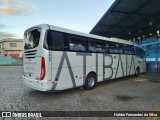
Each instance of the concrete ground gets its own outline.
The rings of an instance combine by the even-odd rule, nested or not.
[[[96,89],[88,91],[84,90],[78,88],[64,91],[55,93],[49,93],[37,91],[26,87],[23,83],[22,80],[23,71],[23,67],[0,67],[0,110],[3,111],[160,111],[160,73],[147,73],[136,78],[132,76],[122,78],[115,80],[102,82],[97,84]],[[135,120],[139,119],[150,120],[158,120],[157,117],[144,118],[146,117],[131,117],[133,118],[125,117],[107,117],[109,118],[99,117],[86,118],[80,117],[74,118],[66,118],[75,120],[73,119],[83,120],[85,119],[90,120],[94,119],[99,120],[103,119],[112,120],[112,119],[119,120],[130,120],[135,119]],[[53,118],[58,120],[61,119],[67,119],[62,117],[60,118]],[[20,120],[23,118],[15,118]],[[54,119],[52,118],[44,118],[47,119]],[[7,118],[2,118],[5,120]],[[26,117],[22,119],[27,119]]]

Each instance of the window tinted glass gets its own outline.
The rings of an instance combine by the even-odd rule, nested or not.
[[[145,58],[145,51],[143,49],[136,47],[136,54],[138,57]]]
[[[110,49],[110,53],[117,54],[123,54],[123,45],[118,43],[110,42],[109,43]]]
[[[124,54],[132,54],[130,55],[134,54],[134,46],[130,45],[123,45],[123,50]]]
[[[81,37],[73,35],[70,35],[68,36],[69,40],[69,47],[71,51],[86,51],[86,45],[85,38],[83,37]]]
[[[89,39],[88,46],[88,47],[89,52],[101,52],[99,53],[106,52],[107,54],[107,50],[109,46],[108,46],[107,42],[93,39]]]
[[[85,52],[87,51],[95,53],[102,53],[119,54],[134,54],[134,47],[133,45],[129,45],[118,43],[117,43],[106,41],[95,39],[83,37],[65,33],[54,31],[48,31],[46,35],[46,38],[44,42],[44,48],[54,50],[60,50],[74,51]],[[138,56],[140,56],[142,57],[138,51],[140,50],[137,51]],[[144,52],[143,50],[143,54],[145,54]]]
[[[51,31],[50,35],[51,33],[51,37],[50,40],[51,38],[52,49],[57,50],[64,50],[64,37],[63,33],[59,32]]]

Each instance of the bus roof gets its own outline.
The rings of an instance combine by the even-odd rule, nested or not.
[[[53,30],[66,33],[72,34],[80,36],[92,38],[97,39],[108,41],[113,42],[125,44],[132,45],[136,46],[141,48],[138,44],[125,40],[117,38],[109,38],[100,36],[87,33],[80,32],[72,30],[66,28],[58,27],[53,25],[43,24],[39,24],[41,25],[37,25],[33,27],[41,27],[45,26],[50,27],[51,30]]]

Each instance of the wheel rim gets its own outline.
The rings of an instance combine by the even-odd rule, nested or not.
[[[95,81],[93,77],[90,77],[88,80],[88,85],[89,87],[93,87],[95,83]]]

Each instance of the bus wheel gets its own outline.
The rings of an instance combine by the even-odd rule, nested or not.
[[[86,78],[85,82],[84,89],[89,90],[93,89],[96,85],[96,77],[97,79],[96,74],[90,73],[89,73]]]
[[[135,76],[138,77],[140,72],[140,69],[138,67],[135,72]]]

